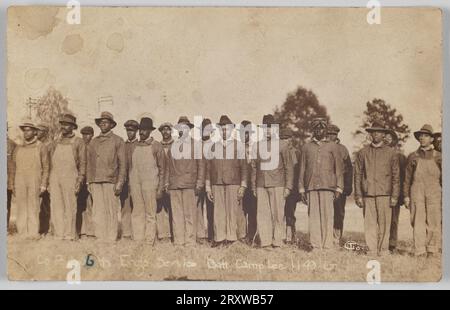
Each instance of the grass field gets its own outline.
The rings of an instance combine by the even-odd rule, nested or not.
[[[212,248],[206,244],[190,248],[176,247],[167,241],[156,243],[154,247],[127,240],[121,240],[114,244],[95,242],[89,239],[75,242],[59,241],[47,238],[36,241],[22,240],[13,235],[8,237],[8,272],[10,280],[65,280],[70,269],[66,268],[69,260],[79,260],[82,281],[97,280],[241,280],[246,281],[255,280],[278,281],[348,281],[359,282],[366,281],[368,271],[367,262],[375,258],[380,262],[381,282],[395,282],[418,281],[434,282],[441,279],[441,258],[428,259],[411,257],[409,253],[412,241],[412,230],[409,223],[409,211],[402,208],[400,219],[398,254],[381,257],[372,257],[343,249],[320,252],[305,252],[308,243],[306,207],[299,205],[297,213],[298,246],[287,246],[276,249],[263,249],[253,248],[238,242],[224,248]],[[364,243],[362,211],[349,201],[346,210],[344,239]]]

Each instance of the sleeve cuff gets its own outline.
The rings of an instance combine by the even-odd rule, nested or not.
[[[241,183],[241,187],[243,187],[247,188],[247,182],[246,181],[242,181]]]
[[[305,188],[301,187],[300,189],[299,187],[299,193],[305,193]]]
[[[340,188],[338,187],[337,186],[336,191],[342,194],[343,192],[344,191]]]

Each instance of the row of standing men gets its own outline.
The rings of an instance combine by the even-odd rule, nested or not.
[[[50,230],[56,238],[74,240],[80,236],[95,237],[100,240],[116,241],[119,236],[153,244],[158,239],[171,239],[176,245],[190,245],[207,238],[217,246],[240,240],[252,243],[256,240],[261,247],[280,247],[285,242],[295,242],[295,208],[299,200],[308,205],[310,241],[312,249],[329,249],[339,246],[342,239],[346,197],[350,195],[354,184],[356,204],[364,209],[365,237],[370,253],[383,255],[396,247],[399,209],[403,203],[411,210],[411,223],[414,229],[414,250],[416,255],[433,254],[439,252],[441,193],[441,154],[432,146],[439,138],[428,124],[414,134],[421,147],[407,158],[396,148],[397,136],[379,121],[367,129],[373,141],[356,154],[354,168],[346,147],[339,143],[337,126],[328,124],[325,118],[317,118],[311,123],[312,139],[299,150],[291,144],[292,131],[285,129],[280,130],[279,164],[274,170],[261,170],[262,157],[239,159],[237,155],[232,159],[176,159],[171,152],[173,126],[169,122],[158,126],[163,138],[159,143],[150,136],[155,128],[150,118],[142,118],[140,123],[131,119],[124,124],[128,138],[125,142],[111,131],[116,125],[112,113],[104,112],[95,121],[102,132],[95,139],[92,126],[81,129],[82,138],[76,137],[73,131],[77,129],[76,118],[68,114],[61,117],[61,135],[56,141],[45,143],[45,126],[25,123],[20,126],[24,135],[24,144],[18,147],[8,139],[8,198],[8,207],[12,195],[16,196],[18,233],[33,239]],[[203,144],[210,144],[211,151],[220,148],[225,153],[230,144],[236,142],[227,128],[235,126],[225,114],[217,124],[221,129],[222,141],[211,142],[211,131],[203,130]],[[247,156],[250,148],[250,131],[241,131],[241,139],[245,141]],[[264,116],[263,123],[268,128],[277,123],[271,114]],[[187,117],[181,117],[178,123],[193,128]],[[212,122],[205,118],[201,129],[206,129]],[[242,121],[241,126],[247,129],[250,122]],[[237,152],[235,144],[232,149]]]

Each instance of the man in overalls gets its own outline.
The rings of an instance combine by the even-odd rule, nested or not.
[[[78,208],[77,223],[77,230],[81,236],[81,238],[93,237],[95,236],[93,220],[93,205],[92,196],[88,189],[86,182],[84,182],[81,187],[80,191],[77,197]],[[94,129],[90,126],[85,126],[79,131],[82,135],[83,142],[85,146],[86,152],[88,155],[88,148],[92,139],[94,135]]]
[[[40,223],[39,219],[40,209],[40,199],[47,190],[49,174],[49,166],[48,149],[36,138],[37,127],[28,122],[19,126],[23,133],[24,141],[23,145],[17,146],[15,153],[13,154],[14,188],[12,192],[16,196],[17,216],[16,224],[18,235],[34,240],[40,239]]]
[[[96,125],[100,127],[101,133],[92,140],[88,148],[87,173],[87,179],[89,190],[93,199],[93,215],[95,235],[99,241],[114,242],[117,240],[118,234],[120,210],[120,196],[126,177],[125,143],[122,138],[114,134],[112,130],[117,124],[114,120],[113,115],[108,112],[102,112],[100,117],[95,119]]]
[[[269,114],[263,116],[264,134],[264,138],[267,146],[262,148],[268,150],[271,155],[274,148],[278,148],[278,162],[276,166],[270,169],[263,167],[264,162],[268,163],[275,158],[262,159],[258,151],[258,157],[252,163],[252,188],[256,192],[257,202],[257,229],[260,239],[261,247],[281,247],[286,239],[285,202],[293,190],[294,166],[295,165],[293,154],[286,139],[282,140],[279,139],[279,133],[272,129],[274,125],[278,125],[273,115]]]
[[[40,218],[40,234],[46,235],[48,233],[52,231],[51,222],[51,206],[50,195],[48,190],[41,195]],[[36,126],[38,130],[36,134],[37,138],[45,147],[49,152],[50,148],[50,144],[52,143],[49,136],[49,128],[47,124],[41,123]]]
[[[427,124],[414,133],[415,138],[420,142],[420,148],[408,156],[404,186],[405,206],[410,210],[413,229],[413,234],[414,252],[415,256],[425,256],[432,257],[439,253],[441,246],[441,203],[442,199],[441,178],[442,160],[441,153],[435,150],[433,146],[433,130],[431,126]]]
[[[185,245],[192,246],[196,244],[197,240],[205,237],[205,230],[203,225],[198,225],[199,220],[203,224],[203,215],[199,209],[197,203],[198,196],[204,185],[204,181],[205,167],[202,163],[203,159],[195,159],[194,141],[190,135],[190,131],[193,127],[187,117],[180,117],[178,123],[175,127],[180,133],[180,137],[172,145],[167,154],[167,162],[165,176],[171,200],[173,233],[173,240],[175,245]]]
[[[77,196],[85,179],[86,171],[86,150],[84,142],[80,137],[76,137],[73,131],[77,129],[76,118],[70,114],[64,114],[60,120],[61,130],[61,136],[49,146],[51,167],[49,187],[52,199],[51,217],[54,237],[58,239],[71,240],[78,240],[78,235],[76,229],[77,201]]]
[[[133,198],[133,209],[131,218],[132,224],[132,236],[134,241],[144,241],[149,244],[153,245],[156,237],[157,229],[156,220],[157,202],[162,196],[164,185],[165,157],[163,148],[159,142],[150,137],[151,132],[155,129],[151,118],[143,117],[140,122],[139,129],[140,140],[133,151],[131,163],[130,182],[131,194]]]
[[[121,206],[121,237],[126,239],[130,239],[132,235],[131,220],[131,215],[133,206],[133,202],[130,191],[129,177],[129,173],[131,169],[131,157],[135,147],[138,142],[137,135],[139,128],[139,123],[134,120],[129,120],[124,123],[124,128],[126,129],[127,137],[128,138],[125,142],[125,149],[127,166],[126,179],[122,192],[120,196]]]
[[[244,240],[246,236],[246,220],[242,205],[242,201],[247,185],[247,166],[245,157],[239,160],[236,140],[232,136],[234,125],[227,115],[221,115],[218,125],[221,129],[222,140],[212,144],[207,156],[207,162],[205,186],[208,198],[214,203],[214,242],[213,247],[224,245],[228,243],[232,243],[238,240]]]

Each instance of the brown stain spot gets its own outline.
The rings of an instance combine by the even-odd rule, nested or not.
[[[60,8],[54,7],[42,7],[34,6],[32,7],[24,7],[16,8],[15,12],[17,17],[19,21],[18,26],[21,31],[25,32],[27,39],[34,40],[42,36],[46,36],[52,32],[59,22],[57,15]]]
[[[124,41],[123,36],[119,33],[114,33],[109,36],[109,37],[106,44],[108,48],[114,51],[118,52],[122,52],[122,51],[124,48]]]
[[[77,53],[81,51],[83,47],[84,43],[84,41],[80,34],[75,34],[66,36],[62,44],[62,51],[68,55],[72,55]]]

